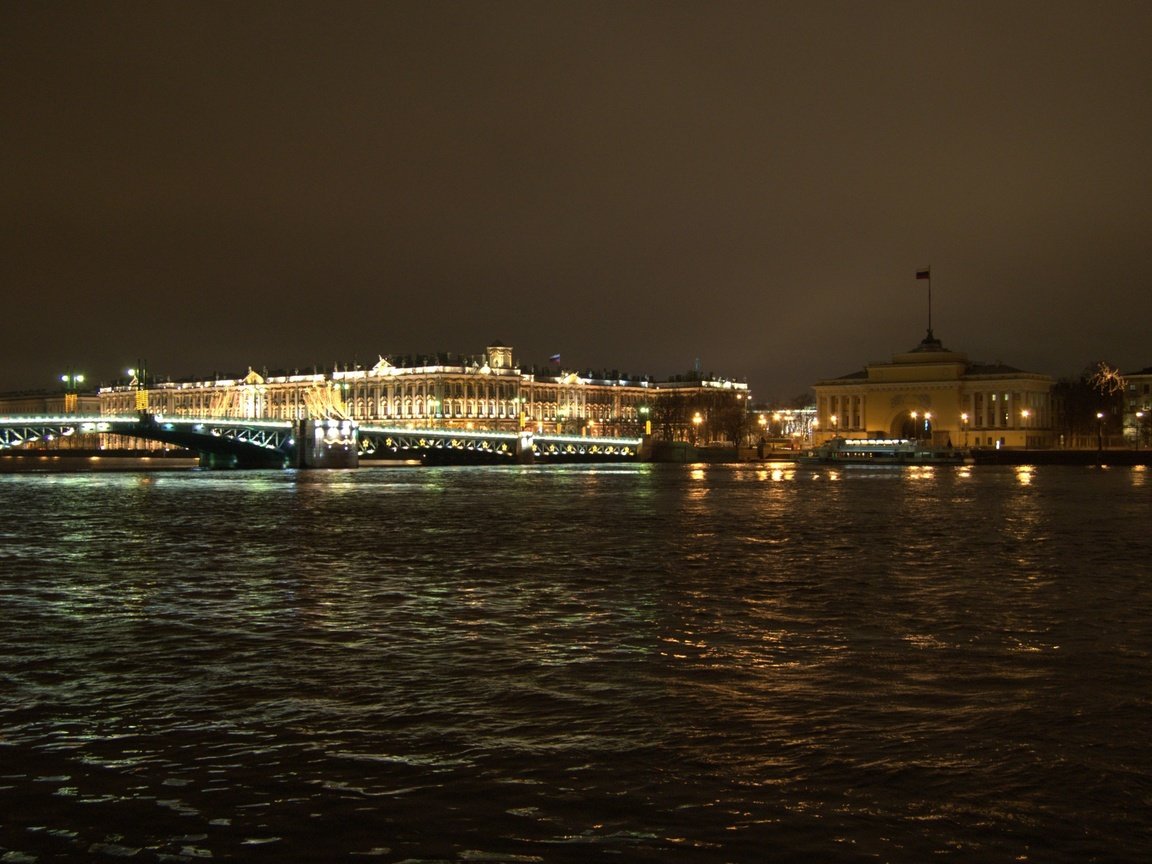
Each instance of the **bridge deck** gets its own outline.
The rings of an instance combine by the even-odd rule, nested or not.
[[[382,456],[391,453],[398,457],[451,452],[523,461],[572,459],[593,460],[641,459],[643,439],[594,436],[542,435],[530,431],[468,430],[359,424],[341,420],[311,421],[188,417],[89,415],[0,416],[0,449],[20,447],[59,437],[111,434],[165,442],[250,465],[300,464],[299,456],[305,425],[309,429],[307,446],[353,446],[360,454]]]

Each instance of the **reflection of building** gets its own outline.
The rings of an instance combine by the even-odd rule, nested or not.
[[[965,354],[948,350],[930,333],[914,350],[894,355],[891,363],[870,363],[864,370],[839,378],[820,381],[815,386],[818,413],[814,438],[822,441],[839,434],[860,437],[930,438],[936,445],[975,446],[1049,447],[1052,443],[1051,389],[1054,383],[1050,376],[1022,371],[1006,365],[970,363]]]
[[[492,344],[481,356],[442,355],[416,358],[383,357],[371,368],[336,369],[329,373],[261,374],[250,369],[245,377],[211,380],[150,382],[144,399],[133,384],[100,389],[101,414],[133,414],[142,403],[151,412],[160,415],[284,419],[336,416],[376,423],[453,428],[515,429],[531,428],[541,432],[596,435],[640,435],[670,399],[685,400],[712,421],[718,393],[737,394],[746,407],[747,384],[718,380],[660,382],[612,373],[568,372],[554,365],[545,370],[524,370],[516,365],[511,347]],[[684,423],[672,423],[673,435],[685,435]]]
[[[1142,370],[1124,375],[1125,386],[1124,391],[1123,420],[1124,436],[1127,441],[1139,447],[1146,447],[1152,444],[1152,366]]]

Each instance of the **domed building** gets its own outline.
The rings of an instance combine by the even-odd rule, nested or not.
[[[869,363],[864,369],[838,378],[822,380],[814,384],[817,406],[815,438],[816,443],[838,435],[850,438],[929,438],[936,446],[1046,448],[1053,444],[1051,391],[1055,381],[1050,376],[1023,371],[1007,365],[970,362],[965,354],[945,348],[929,329],[926,338],[910,351],[894,355],[889,363]]]

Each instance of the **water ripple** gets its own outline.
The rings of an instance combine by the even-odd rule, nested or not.
[[[0,476],[0,503],[20,520],[3,528],[0,639],[0,860],[332,860],[348,856],[383,861],[697,861],[772,860],[1139,861],[1151,841],[1148,719],[1152,703],[1152,596],[1147,585],[1152,501],[1134,472],[1037,467],[1029,472],[984,468],[820,473],[786,466],[569,466],[361,471]]]

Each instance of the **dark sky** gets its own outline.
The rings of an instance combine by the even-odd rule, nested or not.
[[[561,352],[564,364],[665,376],[693,368],[748,380],[757,399],[791,398],[819,378],[841,375],[916,345],[926,327],[926,285],[914,271],[931,264],[935,335],[973,358],[1064,376],[1102,358],[1129,370],[1152,365],[1152,5],[1144,2],[709,2],[14,3],[0,5],[0,278],[3,288],[0,388],[48,387],[71,366],[103,381],[145,357],[155,373],[171,376],[374,361],[379,353],[477,352],[494,339],[511,344],[526,365]]]

